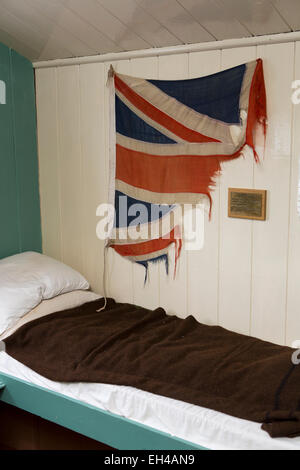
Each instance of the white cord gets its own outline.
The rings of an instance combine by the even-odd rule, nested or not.
[[[106,276],[107,260],[108,246],[109,245],[105,244],[104,249],[104,258],[103,277],[103,284],[102,282],[103,288],[104,306],[97,310],[98,313],[106,309],[107,304],[107,300],[106,283]]]

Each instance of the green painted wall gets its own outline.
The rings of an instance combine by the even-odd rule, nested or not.
[[[0,81],[6,84],[6,104],[2,104],[0,95],[0,258],[28,250],[41,251],[41,233],[37,151],[36,134],[36,121],[34,79],[34,74],[31,62],[0,43]]]

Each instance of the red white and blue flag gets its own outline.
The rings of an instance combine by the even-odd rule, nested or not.
[[[198,204],[204,197],[208,197],[211,211],[211,190],[224,162],[238,158],[246,145],[252,147],[256,162],[258,157],[255,147],[254,136],[256,126],[261,124],[266,135],[266,98],[262,59],[258,60],[204,77],[185,80],[148,80],[114,73],[115,141],[113,145],[113,188],[115,212],[114,229],[108,243],[117,253],[148,268],[148,263],[164,259],[168,267],[168,252],[171,244],[175,244],[176,260],[180,254],[181,244],[181,226],[174,216],[166,234],[162,232],[163,220],[183,204]],[[136,237],[137,227],[141,237]]]

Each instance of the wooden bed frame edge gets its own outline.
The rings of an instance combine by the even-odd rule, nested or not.
[[[90,438],[119,450],[208,450],[202,447],[171,435],[93,406],[58,393],[0,372],[0,401],[14,406]]]

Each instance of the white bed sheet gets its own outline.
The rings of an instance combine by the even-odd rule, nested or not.
[[[111,385],[96,383],[60,383],[49,380],[33,371],[11,357],[3,351],[0,351],[0,371],[26,381],[116,414],[205,447],[214,450],[300,450],[300,437],[272,439],[266,432],[260,429],[260,424],[236,418],[219,412],[143,391],[132,387]]]

